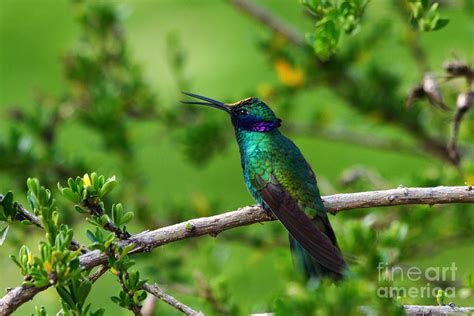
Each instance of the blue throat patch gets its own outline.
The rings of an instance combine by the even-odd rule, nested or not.
[[[281,121],[282,120],[278,119],[275,121],[265,121],[255,122],[251,124],[249,129],[253,131],[260,132],[267,132],[279,127],[281,125]]]

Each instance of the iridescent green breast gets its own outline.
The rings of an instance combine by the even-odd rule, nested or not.
[[[237,138],[239,145],[244,176],[246,184],[252,194],[259,204],[264,204],[259,193],[259,189],[263,188],[266,184],[271,181],[271,174],[278,182],[298,203],[305,211],[308,216],[313,217],[318,213],[322,215],[326,213],[321,200],[315,177],[310,167],[295,144],[276,129],[270,132],[264,133],[244,131],[236,131]]]

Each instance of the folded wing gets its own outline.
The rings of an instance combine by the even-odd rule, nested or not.
[[[328,236],[319,229],[304,212],[293,197],[272,177],[272,181],[268,182],[259,189],[262,198],[265,203],[286,228],[292,237],[298,241],[301,245],[319,264],[332,271],[341,274],[346,268],[346,264],[340,251],[331,241]]]

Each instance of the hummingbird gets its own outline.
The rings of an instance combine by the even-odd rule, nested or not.
[[[227,112],[231,119],[239,149],[244,178],[247,187],[254,199],[267,212],[271,212],[283,225],[289,233],[289,241],[295,264],[298,270],[302,271],[308,280],[316,280],[322,277],[329,277],[335,280],[341,279],[347,268],[345,261],[337,243],[336,237],[328,218],[317,184],[315,174],[297,146],[279,130],[282,122],[268,106],[257,98],[252,97],[233,103],[225,103],[192,93],[182,93],[201,101],[182,101],[187,104],[194,104],[212,107]]]

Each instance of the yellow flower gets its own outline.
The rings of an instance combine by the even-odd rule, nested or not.
[[[51,256],[51,265],[53,265],[56,259],[59,255],[59,253],[57,251],[53,250]]]
[[[474,186],[474,175],[468,175],[465,180],[465,184],[468,186]]]
[[[51,273],[52,269],[52,266],[50,262],[49,261],[45,261],[43,265],[43,266],[45,270],[48,274]]]
[[[87,173],[83,176],[83,180],[84,188],[87,188],[91,186],[91,180],[88,174]]]
[[[110,269],[110,270],[112,274],[117,275],[118,275],[118,270],[113,267]]]
[[[271,85],[267,83],[263,83],[258,85],[257,90],[258,95],[263,99],[269,99],[274,95],[275,91],[272,85]]]
[[[27,260],[28,265],[32,265],[33,261],[33,256],[32,252],[28,252],[28,262]]]
[[[299,68],[293,67],[287,60],[283,59],[278,59],[275,63],[275,67],[279,80],[285,85],[291,87],[297,87],[303,84],[305,80],[305,76],[303,71]]]

